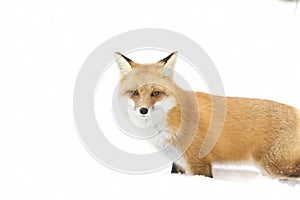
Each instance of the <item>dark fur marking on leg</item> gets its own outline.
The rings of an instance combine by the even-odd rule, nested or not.
[[[184,171],[180,166],[173,162],[172,164],[172,168],[171,173],[179,173],[184,174],[185,173],[185,169]]]

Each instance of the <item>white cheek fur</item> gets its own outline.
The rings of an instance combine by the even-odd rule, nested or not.
[[[135,108],[135,104],[133,100],[132,99],[128,99],[128,110],[134,110]]]
[[[174,98],[172,97],[168,97],[170,98],[167,98],[161,101],[156,102],[153,107],[155,109],[162,109],[166,112],[164,113],[168,113],[171,109],[175,107],[176,103]]]

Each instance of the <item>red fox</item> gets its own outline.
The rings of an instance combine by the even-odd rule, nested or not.
[[[120,70],[121,77],[120,82],[120,95],[128,98],[128,108],[129,116],[133,123],[140,127],[147,127],[151,122],[151,115],[159,110],[163,109],[165,114],[165,121],[163,130],[160,132],[161,136],[156,139],[154,143],[159,149],[169,144],[172,148],[168,151],[183,155],[180,159],[176,160],[172,168],[172,172],[187,173],[193,175],[203,175],[209,177],[213,177],[212,170],[212,163],[216,162],[220,163],[253,161],[264,172],[270,176],[276,178],[295,178],[300,177],[300,112],[296,108],[280,103],[268,100],[248,98],[230,97],[225,98],[226,107],[224,123],[220,136],[212,150],[203,158],[199,158],[199,153],[211,121],[212,110],[211,95],[206,93],[187,91],[179,87],[173,80],[173,73],[178,53],[174,52],[165,58],[157,62],[149,64],[139,64],[119,53],[116,53],[117,57],[116,61]],[[185,140],[192,136],[192,140],[186,149],[183,148],[186,142]],[[191,133],[189,127],[196,127],[196,134]],[[192,96],[196,96],[196,103],[193,103]],[[195,111],[199,112],[199,115],[195,115]],[[199,119],[193,120],[198,116]]]

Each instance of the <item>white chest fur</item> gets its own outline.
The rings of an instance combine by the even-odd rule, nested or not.
[[[151,139],[151,143],[157,148],[163,152],[167,157],[178,165],[188,173],[188,168],[185,160],[183,156],[183,152],[176,146],[171,143],[172,139],[171,134],[166,130],[162,130],[155,136]]]

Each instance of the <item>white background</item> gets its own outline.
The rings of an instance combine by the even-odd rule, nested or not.
[[[0,199],[104,199],[108,198],[145,199],[163,198],[174,199],[228,198],[237,199],[251,199],[260,197],[276,199],[299,198],[300,192],[300,185],[292,187],[259,175],[248,177],[247,173],[242,173],[240,177],[230,173],[225,175],[220,173],[219,179],[213,180],[197,176],[193,177],[173,175],[168,175],[168,170],[146,175],[129,175],[116,172],[102,166],[90,156],[82,145],[77,135],[72,113],[72,95],[76,78],[82,63],[95,48],[110,37],[128,30],[148,27],[170,29],[184,34],[202,46],[214,62],[222,78],[226,94],[232,96],[242,96],[272,99],[300,108],[300,25],[300,10],[295,11],[295,5],[275,0],[258,0],[170,1],[129,1],[111,1],[85,1],[80,3],[76,1],[1,1],[0,6],[0,120]]]

